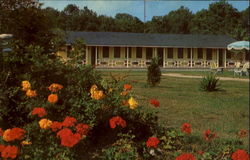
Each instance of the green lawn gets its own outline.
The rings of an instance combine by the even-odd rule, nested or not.
[[[222,91],[212,92],[210,93],[199,90],[199,84],[201,79],[178,78],[162,76],[162,80],[159,86],[152,88],[146,86],[146,71],[116,72],[112,71],[116,75],[121,75],[128,74],[127,80],[133,84],[134,95],[141,104],[146,107],[151,107],[148,103],[148,99],[154,98],[159,99],[161,106],[157,110],[159,111],[158,115],[162,124],[179,129],[184,122],[192,124],[193,134],[201,135],[205,129],[212,129],[217,133],[219,137],[226,138],[236,138],[236,133],[243,128],[249,130],[249,85],[247,82],[229,81],[221,81],[221,85]],[[184,74],[195,75],[205,74],[201,72],[180,72]],[[248,147],[248,139],[244,138],[244,144]],[[108,75],[109,71],[100,71],[104,75]],[[222,76],[229,76],[230,72]],[[178,71],[173,73],[179,73]]]

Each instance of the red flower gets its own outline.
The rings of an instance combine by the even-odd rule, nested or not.
[[[44,108],[38,107],[37,107],[33,109],[32,114],[33,115],[39,115],[37,116],[42,117],[46,115],[47,115],[47,114]]]
[[[200,150],[198,152],[199,155],[203,155],[204,153],[204,151]]]
[[[128,84],[124,84],[124,89],[127,91],[132,89],[132,86]]]
[[[176,160],[196,160],[196,159],[192,154],[188,153],[184,153],[179,156],[177,158],[176,156]]]
[[[122,128],[126,127],[126,121],[121,118],[120,116],[118,116],[111,118],[109,121],[110,126],[112,129],[116,128],[117,125],[121,126]]]
[[[150,104],[154,105],[155,107],[159,107],[160,105],[159,101],[155,99],[151,99],[150,102]]]
[[[148,148],[152,147],[157,148],[158,145],[160,141],[159,142],[158,138],[154,137],[150,137],[147,141],[146,144]]]
[[[18,140],[22,140],[24,138],[25,130],[24,130],[20,128],[11,128],[13,129],[8,129],[4,132],[3,137],[4,140],[8,142],[11,141]]]
[[[64,146],[68,147],[72,147],[77,144],[80,140],[81,139],[81,135],[78,133],[73,134],[71,130],[67,128],[65,128],[61,130],[57,133],[58,138],[59,136],[61,140],[61,145]]]
[[[0,130],[0,136],[3,136],[3,131],[1,127]]]
[[[89,125],[81,123],[76,126],[77,133],[78,133],[82,136],[83,135],[87,135],[88,132],[90,128]]]
[[[6,148],[2,151],[1,156],[6,159],[8,158],[15,159],[17,156],[18,152],[18,148],[15,146],[6,146],[8,147],[4,147]]]
[[[190,134],[191,132],[191,125],[188,123],[184,123],[182,126],[182,132],[185,133]]]
[[[212,131],[208,129],[208,131],[207,129],[204,133],[204,139],[207,141],[209,141],[216,137],[216,134],[211,132]]]
[[[65,127],[69,127],[74,126],[77,121],[74,117],[67,116],[62,123],[63,126]]]
[[[231,158],[233,159],[231,160],[249,160],[249,156],[246,152],[246,151],[239,149],[233,153]]]
[[[243,138],[247,136],[247,130],[241,130],[238,132],[238,136],[241,138]]]
[[[5,146],[1,144],[0,145],[0,153],[4,150],[6,146]]]
[[[62,123],[60,122],[54,121],[50,127],[51,128],[53,132],[55,132],[61,129],[62,127]]]

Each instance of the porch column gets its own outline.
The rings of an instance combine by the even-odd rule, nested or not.
[[[165,60],[166,48],[163,48],[163,68],[165,68]]]
[[[219,49],[217,49],[217,67],[219,67]]]
[[[95,50],[95,66],[97,66],[97,61],[98,51],[98,47],[96,45]]]
[[[129,66],[128,65],[129,53],[129,47],[127,47],[126,58],[127,58],[127,62],[126,66],[128,69]],[[131,49],[132,51],[132,48]]]
[[[192,51],[193,53],[193,48],[190,49],[191,53],[190,57],[191,59],[191,69],[193,66],[192,64],[193,60],[193,55]]]
[[[86,45],[86,57],[85,55],[86,61],[86,66],[88,63],[88,47]]]
[[[224,49],[224,68],[226,68],[226,49]]]

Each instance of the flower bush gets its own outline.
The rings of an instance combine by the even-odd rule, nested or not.
[[[245,137],[245,132],[243,131],[238,135],[241,135],[237,141],[224,141],[217,137],[215,133],[208,130],[203,134],[198,137],[194,135],[191,129],[191,124],[185,122],[181,127],[181,131],[158,124],[157,110],[161,103],[156,99],[152,99],[148,102],[155,107],[148,109],[141,105],[136,95],[133,91],[133,87],[132,83],[113,77],[105,79],[90,66],[79,66],[69,63],[65,64],[52,55],[46,55],[42,54],[42,48],[35,46],[23,46],[15,45],[12,52],[0,60],[4,67],[0,69],[2,76],[0,79],[0,115],[0,150],[2,159],[31,159],[40,160],[49,159],[53,160],[64,159],[62,160],[101,159],[127,160],[140,159],[146,160],[153,159],[157,160],[164,159],[180,159],[196,157],[203,160],[219,160],[223,159],[228,160],[240,157],[246,157],[241,144],[241,139]],[[200,150],[202,150],[202,154],[198,154]]]

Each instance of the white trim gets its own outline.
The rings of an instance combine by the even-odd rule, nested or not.
[[[190,48],[191,52],[191,56],[190,54],[191,58],[190,56],[191,60],[191,68],[194,66],[192,65],[193,59],[193,48]]]
[[[129,47],[125,48],[127,49],[127,54],[126,52],[127,58],[127,67],[126,65],[127,69],[129,66],[128,65],[129,53]],[[131,47],[131,51],[132,53],[132,49]]]
[[[86,64],[88,64],[88,46],[86,46]]]
[[[98,56],[97,58],[98,51],[98,47],[96,45],[95,50],[95,67],[97,64],[97,60]]]
[[[165,60],[166,48],[163,48],[163,68],[165,68]]]
[[[97,46],[110,47],[140,47],[151,48],[155,48],[153,47],[158,48],[202,48],[207,49],[211,48],[214,49],[214,48],[219,49],[227,49],[227,47],[203,47],[195,46],[197,47],[191,46],[146,46],[130,45],[90,45],[86,44],[86,46],[91,46],[89,47],[93,46]],[[70,44],[65,44],[68,45],[72,45]]]
[[[224,66],[226,69],[226,50],[224,50]]]
[[[219,67],[219,49],[217,49],[217,67]]]

